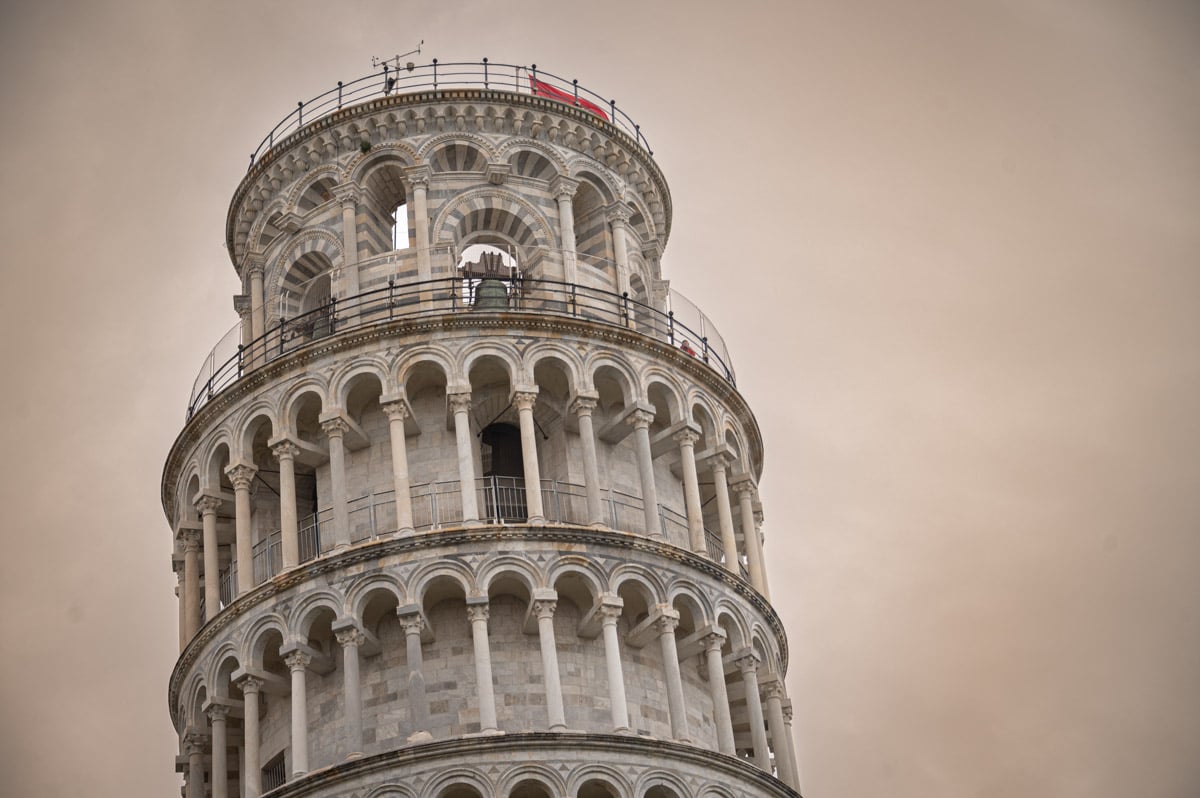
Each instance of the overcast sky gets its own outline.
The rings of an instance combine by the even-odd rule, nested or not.
[[[16,795],[160,796],[178,794],[165,686],[178,649],[170,530],[158,502],[160,472],[202,357],[236,320],[230,298],[239,288],[223,245],[226,207],[256,143],[299,100],[371,71],[370,60],[426,44],[422,58],[535,63],[615,98],[642,126],[671,185],[675,214],[663,272],[718,323],[766,440],[765,527],[774,600],[791,634],[790,686],[806,798],[975,796],[1194,798],[1200,789],[1200,3],[1093,0],[736,3],[568,2],[38,2],[0,9],[0,233],[4,291],[0,293],[2,549],[0,575],[0,794]]]

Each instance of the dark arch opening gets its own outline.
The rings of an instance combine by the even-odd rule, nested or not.
[[[519,428],[507,422],[493,422],[480,432],[482,470],[485,481],[485,506],[490,517],[501,522],[524,522],[528,516],[524,483],[523,450]]]

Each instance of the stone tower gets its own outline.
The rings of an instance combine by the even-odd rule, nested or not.
[[[225,236],[244,293],[233,298],[240,322],[205,361],[162,476],[162,503],[174,533],[182,648],[168,688],[187,797],[336,796],[427,798],[697,798],[794,795],[798,779],[785,689],[786,637],[768,598],[756,487],[764,456],[760,433],[719,335],[701,312],[671,289],[659,270],[673,215],[667,184],[638,126],[614,103],[542,70],[484,63],[391,66],[300,105],[261,142],[230,204]]]

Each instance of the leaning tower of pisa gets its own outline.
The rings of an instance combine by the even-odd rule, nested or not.
[[[302,103],[261,141],[228,209],[226,243],[243,291],[233,299],[240,321],[205,360],[162,475],[162,502],[174,535],[174,567],[179,580],[180,653],[168,686],[186,798],[254,798],[261,795],[426,798],[696,798],[797,795],[798,778],[784,678],[788,653],[784,629],[769,602],[756,483],[762,469],[763,441],[719,334],[704,314],[669,286],[661,267],[673,215],[667,184],[638,125],[604,96],[536,68],[483,63],[397,64]]]

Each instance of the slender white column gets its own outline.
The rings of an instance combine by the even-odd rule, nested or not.
[[[190,641],[198,632],[201,624],[200,613],[199,555],[201,531],[194,529],[184,529],[179,532],[184,545],[184,584],[185,630],[186,639]]]
[[[783,684],[776,678],[764,681],[761,689],[766,701],[771,743],[778,778],[790,786],[795,786],[795,779],[788,753],[784,716],[782,709],[782,700],[784,696]]]
[[[602,601],[600,613],[605,651],[612,723],[614,733],[626,733],[630,732],[627,704],[619,646],[617,623],[623,611],[623,601],[616,597]]]
[[[638,410],[627,416],[627,423],[633,426],[642,491],[646,529],[646,535],[662,537],[662,533],[653,468],[653,462],[648,430],[649,425],[653,420],[653,415],[646,411]]]
[[[770,773],[770,758],[761,702],[757,674],[760,659],[750,652],[736,659],[735,663],[742,674],[751,731],[755,763],[762,769]]]
[[[235,528],[237,575],[237,595],[242,595],[250,591],[254,586],[253,551],[250,496],[250,486],[257,471],[256,467],[246,464],[235,464],[227,468],[226,473],[235,489]]]
[[[679,624],[679,614],[673,610],[664,610],[655,623],[655,628],[659,635],[666,681],[669,713],[673,740],[685,742],[689,740],[681,674],[674,631]]]
[[[736,750],[732,726],[729,702],[724,674],[723,660],[721,652],[726,635],[714,632],[705,636],[702,640],[705,652],[708,679],[714,710],[714,724],[716,728],[718,740],[718,750],[722,753],[736,756]]]
[[[702,509],[695,456],[694,445],[700,436],[694,430],[684,429],[674,435],[673,439],[679,444],[684,485],[685,503],[690,543],[692,551],[708,558],[707,547],[703,525]]]
[[[564,268],[564,282],[577,283],[576,252],[576,242],[573,215],[573,196],[579,185],[579,181],[559,175],[551,184],[551,190],[554,194],[558,204],[559,226]]]
[[[204,588],[205,602],[205,620],[211,620],[220,610],[219,546],[217,541],[216,514],[223,501],[217,496],[201,496],[196,501],[195,506],[202,519],[203,531]]]
[[[241,775],[243,793],[241,798],[258,798],[261,794],[261,776],[259,724],[259,696],[263,682],[256,677],[245,676],[238,682],[243,694],[243,727],[244,731],[243,756],[243,764]]]
[[[606,217],[612,228],[614,251],[618,275],[618,293],[630,293],[629,275],[630,271],[626,233],[627,222],[631,217],[631,211],[624,205],[617,204],[612,206],[607,210]]]
[[[488,636],[489,607],[485,599],[481,602],[468,604],[467,611],[469,620],[471,624],[475,665],[481,733],[494,733],[498,731]]]
[[[340,186],[335,193],[341,204],[342,212],[343,255],[345,288],[345,296],[357,295],[359,291],[358,272],[358,241],[356,215],[359,193],[356,186]]]
[[[421,638],[425,625],[420,612],[412,611],[401,614],[398,607],[397,612],[406,639],[406,656],[408,671],[407,693],[411,712],[413,734],[428,731],[428,707],[423,670],[423,656]]]
[[[188,760],[188,775],[186,787],[187,798],[205,798],[206,794],[204,780],[203,751],[204,735],[198,731],[191,731],[186,734],[183,741],[183,752]]]
[[[418,280],[423,281],[431,279],[432,272],[429,242],[430,238],[427,192],[432,170],[427,166],[418,166],[405,169],[405,175],[412,193],[414,226],[417,255]]]
[[[717,503],[719,526],[725,560],[725,568],[736,575],[741,573],[740,564],[728,493],[727,472],[728,459],[723,455],[716,455],[710,459],[711,470]]]
[[[454,417],[463,522],[477,522],[479,518],[476,498],[474,462],[469,421],[469,413],[471,397],[470,393],[455,393],[447,395]]]
[[[733,488],[739,499],[742,532],[747,555],[750,580],[752,584],[764,597],[769,598],[762,553],[761,542],[757,528],[753,507],[754,485],[748,478],[735,482]]]
[[[306,670],[311,661],[311,656],[307,651],[295,650],[287,654],[284,659],[291,672],[291,732],[292,754],[292,775],[297,778],[308,772],[307,707]]]
[[[532,608],[537,618],[549,727],[550,731],[562,731],[566,729],[565,714],[557,656],[553,618],[557,601],[549,599],[534,599]]]
[[[596,398],[582,396],[575,399],[570,409],[578,417],[579,433],[583,456],[584,477],[586,494],[587,522],[593,526],[605,526],[599,481],[597,456],[592,414],[597,405]]]
[[[270,448],[280,467],[280,491],[281,549],[282,569],[288,569],[299,565],[298,517],[296,497],[295,468],[295,459],[301,450],[291,441],[283,441]]]
[[[228,798],[227,728],[227,719],[230,709],[228,705],[214,704],[207,707],[207,713],[210,720],[211,730],[212,763],[210,777],[212,798]]]
[[[343,697],[346,743],[348,747],[346,759],[362,756],[363,748],[362,709],[359,648],[364,638],[362,633],[356,627],[337,629],[335,638],[342,649],[343,661]]]
[[[408,407],[400,401],[382,403],[381,408],[389,420],[393,481],[396,511],[397,530],[399,534],[413,533],[411,494],[404,424],[408,414]]]
[[[331,418],[320,423],[327,438],[329,455],[330,469],[331,498],[334,528],[334,549],[347,548],[350,544],[349,514],[347,501],[344,436],[349,429],[348,425],[342,418]]]
[[[540,482],[540,472],[537,453],[537,445],[535,425],[533,417],[533,409],[537,396],[537,390],[516,390],[513,395],[513,400],[518,410],[526,496],[528,523],[544,523],[545,519]]]
[[[186,595],[183,567],[183,563],[175,559],[172,564],[177,580],[175,591],[178,607],[178,626],[179,648],[181,652],[186,646],[188,641],[187,632],[187,621],[185,595]]]
[[[253,340],[258,340],[263,334],[265,330],[265,304],[263,280],[264,276],[264,268],[262,264],[252,263],[249,267],[248,273],[250,285],[251,317],[251,329]],[[257,360],[261,361],[264,353],[260,347],[254,354]]]
[[[790,784],[797,792],[801,792],[801,776],[795,748],[792,722],[793,718],[793,708],[790,700],[784,700],[783,705],[783,712],[787,751],[787,755],[791,764],[791,771],[795,782]]]

